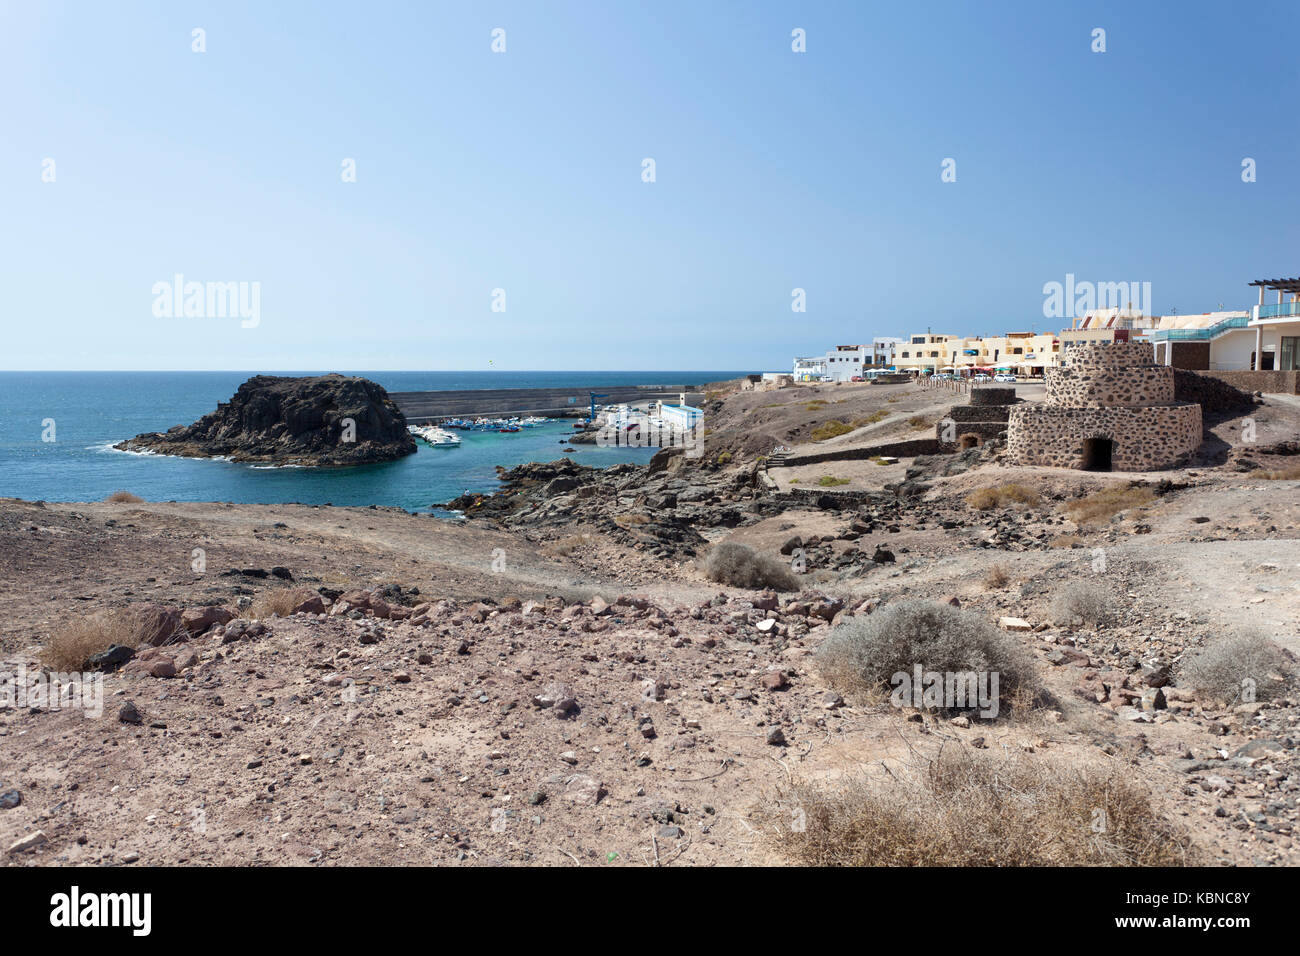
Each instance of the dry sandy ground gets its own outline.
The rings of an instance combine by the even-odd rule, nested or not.
[[[1053,703],[1028,717],[966,727],[863,702],[827,707],[827,687],[810,658],[831,625],[816,616],[754,609],[754,593],[709,584],[692,564],[661,565],[602,539],[563,548],[477,524],[454,525],[393,510],[209,504],[46,504],[0,501],[0,671],[36,666],[42,644],[67,624],[99,609],[143,602],[236,605],[282,583],[223,571],[286,567],[301,586],[347,589],[398,585],[433,605],[424,624],[341,615],[270,618],[266,635],[224,644],[219,629],[164,653],[185,665],[174,678],[119,672],[104,677],[105,715],[95,720],[73,710],[0,708],[0,794],[17,790],[22,803],[0,810],[0,851],[39,832],[42,845],[3,856],[4,864],[437,864],[682,865],[783,863],[771,838],[790,810],[783,794],[798,779],[828,780],[954,746],[1016,751],[1049,761],[1111,760],[1143,782],[1210,859],[1233,864],[1294,864],[1299,775],[1295,749],[1300,713],[1293,701],[1244,711],[1174,694],[1155,721],[1126,719],[1118,698],[1102,704],[1078,691],[1127,657],[1171,660],[1215,634],[1254,627],[1299,651],[1300,484],[1209,467],[1149,476],[1097,476],[988,465],[935,483],[905,523],[847,539],[855,513],[796,508],[733,531],[710,530],[772,551],[792,534],[824,536],[845,547],[892,549],[896,563],[812,576],[820,590],[848,600],[953,596],[985,618],[1022,617],[1038,629],[1018,636],[1037,658]],[[1135,477],[1175,483],[1149,505],[1081,529],[1060,511],[1065,498]],[[1062,584],[1079,578],[1100,582],[1112,593],[1119,621],[1101,631],[1054,625],[1049,606]],[[975,512],[963,505],[969,490],[1014,481],[1035,485],[1045,497],[1038,508]],[[1296,434],[1294,419],[1268,408],[1257,413],[1267,435]],[[577,702],[569,715],[533,703],[557,683]],[[634,593],[646,599],[611,606],[573,603]],[[118,721],[126,700],[139,707],[141,724]],[[1008,572],[1005,586],[987,583],[995,564]],[[195,547],[207,555],[203,574],[191,569]],[[766,741],[780,727],[784,746]]]

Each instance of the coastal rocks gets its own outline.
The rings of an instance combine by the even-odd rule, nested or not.
[[[145,433],[114,446],[120,450],[155,453],[188,457],[222,457],[241,462],[264,462],[284,465],[341,466],[393,460],[416,452],[416,443],[407,430],[405,418],[382,387],[364,378],[335,375],[296,378],[258,375],[242,384],[231,400],[191,425],[173,427],[165,433]]]

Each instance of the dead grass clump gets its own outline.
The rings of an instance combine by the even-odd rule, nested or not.
[[[1110,591],[1089,581],[1076,580],[1069,583],[1056,595],[1052,607],[1052,618],[1059,625],[1070,625],[1078,621],[1089,626],[1103,626],[1113,619],[1113,599]]]
[[[633,514],[629,513],[615,516],[614,521],[618,526],[626,529],[650,523],[650,518],[643,514]]]
[[[889,413],[886,410],[880,409],[868,416],[862,418],[856,419],[851,423],[853,428],[859,428],[871,424],[877,423],[888,417]]]
[[[137,615],[126,609],[116,609],[76,620],[58,631],[47,640],[40,655],[41,662],[51,670],[65,672],[88,670],[88,658],[116,644],[135,649],[140,644],[141,623]]]
[[[1258,470],[1251,473],[1251,478],[1258,478],[1268,480],[1295,480],[1300,479],[1300,465],[1294,465],[1278,470]]]
[[[567,556],[571,554],[577,549],[592,543],[592,536],[586,533],[565,536],[544,549],[550,553],[559,556]]]
[[[1001,756],[942,750],[934,760],[887,776],[861,777],[835,785],[801,783],[782,793],[773,812],[778,848],[802,863],[814,866],[1171,866],[1198,862],[1189,835],[1164,814],[1147,790],[1133,781],[1130,769],[1116,764],[1077,765],[1019,755]]]
[[[1036,698],[1040,684],[1033,660],[1017,639],[976,614],[945,604],[919,600],[906,600],[889,604],[867,617],[853,617],[832,629],[816,654],[816,661],[825,679],[842,692],[878,699],[889,695],[895,674],[911,675],[918,664],[927,672],[998,674],[999,706],[1013,711]]]
[[[262,620],[272,616],[287,617],[293,613],[295,607],[313,596],[317,593],[307,588],[277,588],[262,593],[248,609],[246,616],[253,620]]]
[[[996,564],[989,569],[984,582],[986,588],[990,590],[1000,590],[1006,587],[1011,581],[1011,576],[1005,565],[1001,564]]]
[[[119,490],[113,492],[103,500],[107,503],[143,503],[145,499],[127,491],[123,490]]]
[[[831,420],[820,425],[812,431],[811,436],[812,440],[817,441],[822,441],[845,434],[853,430],[852,426],[838,420]]]
[[[907,419],[907,424],[916,429],[930,427],[933,423],[927,418],[923,416],[917,415]]]
[[[999,486],[991,486],[975,490],[966,499],[967,505],[977,510],[989,510],[1014,504],[1021,504],[1031,508],[1037,506],[1041,500],[1037,491],[1024,485],[1016,483],[1009,483]]]
[[[1092,523],[1107,520],[1124,511],[1149,504],[1156,496],[1150,488],[1139,486],[1130,487],[1110,487],[1070,502],[1065,507],[1068,517],[1077,524]]]
[[[1179,683],[1188,685],[1200,695],[1228,704],[1268,700],[1286,693],[1295,680],[1292,662],[1286,652],[1271,640],[1259,634],[1246,634],[1218,638],[1198,649],[1183,659],[1179,669]]]
[[[1077,535],[1060,535],[1053,538],[1048,542],[1050,548],[1075,548],[1084,546],[1083,539]]]
[[[768,554],[757,552],[749,546],[735,542],[724,542],[715,546],[710,552],[705,564],[705,573],[708,580],[736,587],[755,589],[769,588],[778,591],[797,591],[801,585],[792,570],[781,561]]]

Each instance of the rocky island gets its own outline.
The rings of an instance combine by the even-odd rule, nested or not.
[[[382,386],[363,378],[333,374],[305,377],[254,376],[242,384],[231,399],[189,426],[175,426],[166,432],[145,433],[113,446],[119,450],[205,458],[225,457],[233,461],[315,466],[348,466],[393,460],[416,452],[415,440],[409,434],[404,416]]]

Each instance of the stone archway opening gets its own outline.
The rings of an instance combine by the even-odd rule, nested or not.
[[[958,448],[963,451],[968,449],[978,447],[981,443],[980,437],[976,434],[972,433],[968,433],[960,436],[958,442]]]
[[[1108,472],[1112,470],[1113,462],[1114,443],[1112,439],[1101,437],[1094,437],[1085,440],[1083,444],[1082,470]]]

